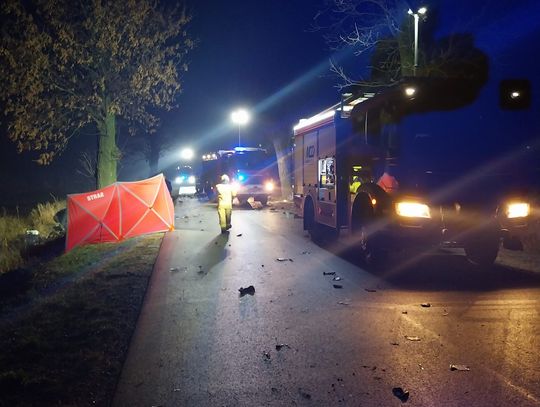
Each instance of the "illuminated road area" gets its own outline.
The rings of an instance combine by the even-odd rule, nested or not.
[[[489,272],[475,272],[460,255],[450,253],[434,256],[407,270],[384,270],[378,274],[370,273],[339,255],[339,250],[315,246],[302,230],[302,221],[276,204],[276,210],[234,210],[231,235],[220,235],[215,206],[187,199],[176,206],[176,230],[165,238],[114,401],[116,406],[398,406],[540,406],[540,269],[526,272],[499,265]],[[254,285],[255,293],[240,297],[238,289]]]

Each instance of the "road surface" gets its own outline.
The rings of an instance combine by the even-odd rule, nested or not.
[[[271,210],[234,209],[231,234],[221,235],[214,205],[189,199],[176,205],[176,230],[165,237],[114,400],[114,406],[398,406],[540,406],[540,270],[522,271],[498,264],[490,272],[476,273],[461,256],[451,252],[429,257],[413,267],[386,269],[374,275],[340,254],[340,247],[321,247],[311,242],[302,228],[302,221],[278,204]],[[255,294],[240,296],[239,288],[254,285]],[[408,391],[408,399],[399,399],[393,392],[394,387]],[[451,370],[449,365],[464,365],[471,370]]]

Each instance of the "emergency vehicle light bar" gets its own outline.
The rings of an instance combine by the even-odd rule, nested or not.
[[[335,109],[332,109],[318,114],[307,119],[300,119],[299,123],[293,127],[293,130],[296,131],[324,120],[328,119],[331,117],[333,117],[336,111]]]

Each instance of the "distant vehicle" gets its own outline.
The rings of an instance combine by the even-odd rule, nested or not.
[[[173,191],[172,196],[195,196],[197,192],[196,188],[197,178],[193,169],[191,166],[177,166],[174,172],[174,177],[172,180]]]
[[[413,248],[425,251],[435,247],[463,248],[468,261],[479,266],[488,266],[494,263],[502,241],[506,249],[523,249],[521,239],[528,231],[536,204],[540,173],[539,135],[540,125],[539,106],[531,107],[533,86],[526,80],[493,76],[471,100],[451,109],[444,98],[455,98],[464,86],[442,79],[405,78],[401,83],[377,92],[348,95],[343,101],[308,119],[302,120],[295,126],[294,175],[295,202],[304,216],[304,228],[314,237],[344,235],[350,237],[350,244],[368,262],[383,258],[386,252]]]
[[[213,199],[215,194],[215,186],[219,181],[222,174],[227,174],[235,186],[239,204],[244,204],[250,197],[266,206],[269,197],[276,188],[277,178],[275,173],[276,163],[274,158],[269,155],[265,149],[252,147],[237,147],[232,150],[220,150],[217,152],[203,156],[202,171],[199,187],[200,191],[208,195],[209,199]]]

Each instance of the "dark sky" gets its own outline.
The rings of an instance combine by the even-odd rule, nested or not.
[[[320,111],[339,100],[338,91],[334,86],[337,80],[330,75],[328,59],[332,54],[324,43],[322,33],[309,31],[313,18],[322,7],[320,0],[187,0],[192,17],[191,35],[198,40],[198,47],[189,55],[190,67],[184,78],[184,92],[179,100],[180,108],[163,116],[162,132],[169,134],[178,142],[178,147],[189,145],[195,148],[199,157],[207,149],[228,148],[237,142],[237,128],[230,123],[230,112],[240,105],[252,110],[253,119],[242,131],[242,139],[247,145],[261,142],[260,128],[268,125],[288,129],[299,119]],[[442,0],[437,2],[425,2],[440,5],[440,28],[438,34],[442,36],[452,32],[473,32],[478,47],[491,55],[492,69],[497,69],[499,60],[511,50],[520,48],[520,38],[539,34],[540,4],[537,0]],[[20,201],[22,194],[30,190],[46,197],[52,192],[59,196],[68,192],[79,192],[89,188],[89,181],[76,173],[80,151],[95,146],[93,139],[72,143],[67,152],[48,168],[37,167],[27,155],[17,156],[12,145],[3,136],[0,145],[0,206]],[[125,162],[120,170],[120,180],[143,178],[148,175],[148,166],[143,162]],[[532,58],[533,50],[524,48],[520,55],[523,65]],[[162,164],[174,162],[176,156],[173,152],[162,160]],[[357,58],[351,63],[361,68],[364,64]],[[538,72],[530,72],[537,79]]]

